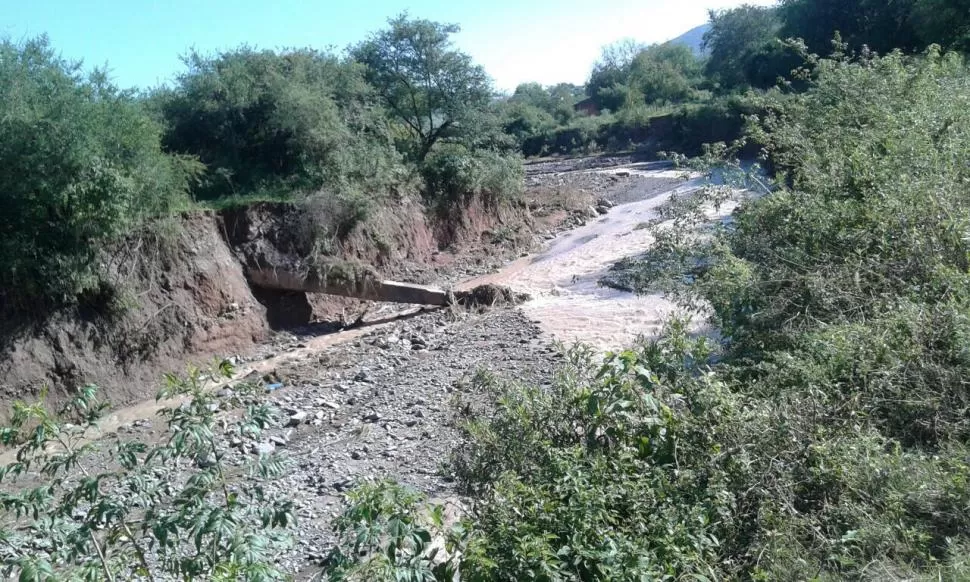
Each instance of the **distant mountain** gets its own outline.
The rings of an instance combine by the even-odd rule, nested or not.
[[[706,53],[702,48],[703,35],[710,29],[710,23],[706,23],[696,27],[669,41],[671,43],[687,45],[695,54],[700,55]]]

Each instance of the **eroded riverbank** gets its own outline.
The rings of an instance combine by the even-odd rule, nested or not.
[[[700,185],[679,172],[625,166],[585,171],[547,174],[543,177],[563,192],[584,190],[602,202],[578,222],[585,223],[549,239],[541,252],[515,260],[495,273],[462,282],[463,289],[492,281],[530,294],[533,298],[522,306],[478,311],[462,309],[406,310],[381,306],[373,309],[364,327],[320,336],[313,327],[280,333],[251,356],[239,359],[237,378],[271,378],[275,388],[265,396],[295,422],[266,432],[258,439],[240,439],[226,432],[221,453],[227,465],[241,468],[258,454],[276,450],[291,459],[286,475],[267,486],[294,501],[299,522],[293,549],[279,556],[279,565],[300,579],[313,579],[333,540],[330,525],[343,506],[343,493],[362,481],[391,477],[436,499],[461,504],[447,470],[449,458],[460,438],[455,425],[456,402],[481,397],[469,390],[470,380],[478,370],[487,370],[502,381],[547,383],[562,357],[550,340],[589,342],[602,349],[622,347],[640,334],[655,333],[674,306],[659,296],[642,297],[598,286],[597,281],[616,260],[646,250],[654,239],[643,225],[655,218],[657,209],[675,192],[685,192]],[[104,438],[156,442],[165,436],[165,424],[154,417],[159,408],[176,403],[152,401],[115,411],[101,425]],[[188,460],[169,468],[175,481],[186,478],[195,468]],[[90,462],[99,468],[109,468],[114,460],[101,455]],[[219,414],[233,415],[227,404]],[[606,209],[614,197],[622,203]]]

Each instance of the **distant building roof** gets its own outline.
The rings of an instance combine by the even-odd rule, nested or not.
[[[600,111],[598,107],[592,98],[586,98],[574,104],[574,110],[576,111],[585,113],[589,115],[598,115]]]

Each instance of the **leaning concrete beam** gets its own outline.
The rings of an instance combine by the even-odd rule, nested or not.
[[[336,277],[331,278],[313,273],[306,276],[291,271],[270,269],[250,269],[247,275],[253,284],[265,288],[289,291],[321,293],[367,300],[430,305],[449,305],[449,297],[446,291],[432,287],[391,281],[366,280],[358,281],[348,281],[344,278]]]

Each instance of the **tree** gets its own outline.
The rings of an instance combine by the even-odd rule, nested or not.
[[[732,9],[710,12],[710,29],[704,34],[703,45],[710,55],[706,67],[707,74],[724,88],[732,88],[747,84],[752,84],[752,66],[770,51],[776,41],[781,25],[776,9],[747,5]]]
[[[917,0],[911,19],[911,23],[922,45],[936,43],[946,48],[970,53],[970,2],[966,0]]]
[[[195,193],[202,198],[217,198],[230,195],[274,194],[283,197],[299,191],[331,190],[342,191],[356,186],[377,191],[388,184],[397,156],[382,107],[364,79],[361,66],[343,62],[333,55],[307,49],[279,52],[242,47],[212,56],[190,53],[184,60],[188,70],[179,77],[177,86],[168,94],[158,96],[167,125],[166,146],[175,151],[195,154],[210,168],[207,184]]]
[[[472,62],[471,58],[453,47],[449,36],[460,31],[457,25],[410,19],[405,14],[389,20],[389,28],[352,48],[350,53],[353,58],[366,66],[368,81],[374,86],[393,117],[405,127],[411,138],[407,154],[418,162],[423,161],[438,141],[446,137],[471,132],[489,108],[492,95],[490,81],[482,68]]]
[[[184,204],[188,179],[199,167],[189,159],[165,155],[160,148],[160,128],[146,115],[132,95],[114,88],[103,72],[96,71],[85,78],[79,64],[61,60],[43,36],[19,44],[0,41],[0,233],[0,264],[0,312],[9,307],[32,308],[73,302],[82,294],[106,291],[105,283],[96,267],[96,257],[105,245],[122,237],[146,219],[170,212]]]
[[[557,126],[557,120],[544,109],[530,103],[512,99],[502,103],[501,112],[503,123],[503,130],[514,138],[521,152],[528,157],[541,154],[550,136]]]
[[[832,52],[832,41],[837,31],[851,50],[859,50],[864,45],[881,54],[898,48],[908,52],[921,47],[911,22],[912,13],[917,0],[783,0],[779,8],[783,24],[782,36],[803,39],[812,51],[825,55]]]
[[[644,50],[646,46],[631,39],[624,39],[603,48],[600,58],[594,66],[587,84],[587,90],[597,107],[601,110],[617,110],[626,102],[629,91],[627,84],[629,67],[638,54]]]
[[[692,98],[695,89],[702,79],[702,70],[700,62],[688,46],[677,44],[665,43],[651,46],[640,52],[629,65],[627,85],[637,92],[637,97],[648,104],[658,104],[684,102]]]
[[[513,104],[521,104],[537,108],[554,117],[559,124],[567,124],[574,115],[574,106],[577,101],[583,98],[586,89],[567,83],[562,83],[547,88],[537,83],[523,83],[518,86],[508,101]]]
[[[645,46],[627,40],[604,47],[602,56],[594,67],[588,85],[588,91],[600,109],[616,111],[624,107],[647,103],[666,103],[687,101],[701,80],[701,65],[688,46],[668,43]]]

